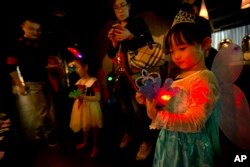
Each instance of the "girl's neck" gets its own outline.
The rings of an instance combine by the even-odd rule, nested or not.
[[[181,72],[178,76],[177,78],[184,78],[197,72],[197,71],[206,70],[207,69],[204,65],[204,67],[197,68],[188,70],[185,70],[181,71]]]
[[[187,69],[181,71],[181,73],[189,72],[192,71],[190,72],[194,71],[198,71],[203,70],[208,68],[206,67],[205,63],[197,63],[197,64]]]
[[[90,79],[92,77],[90,76],[86,74],[87,75],[81,76],[81,79],[86,80]]]

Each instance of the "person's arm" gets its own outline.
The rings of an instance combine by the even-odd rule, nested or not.
[[[128,23],[125,27],[115,28],[111,28],[111,29],[108,34],[108,38],[109,38],[111,42],[110,46],[108,50],[108,55],[110,58],[114,58],[119,48],[120,44],[127,49],[131,50],[135,50],[149,43],[153,42],[153,39],[150,31],[148,26],[142,17],[136,17],[134,18],[128,19]]]
[[[14,56],[10,56],[9,54],[6,59],[7,69],[9,73],[9,74],[14,82],[14,83],[18,88],[19,93],[22,95],[26,95],[27,93],[25,85],[22,82],[18,74],[17,69],[17,65],[18,61],[16,57]]]
[[[59,91],[59,87],[60,81],[65,75],[64,69],[62,67],[58,59],[55,55],[49,55],[48,58],[48,64],[46,68],[48,69],[48,78],[52,87],[53,88],[55,92],[58,92]]]
[[[22,95],[27,95],[27,89],[24,84],[20,79],[19,75],[18,75],[17,71],[14,71],[10,73],[10,75],[18,89],[19,93]]]
[[[17,87],[18,85],[18,87],[23,85],[22,81],[21,81],[17,71],[13,71],[9,73],[11,74],[10,75],[14,82]]]
[[[149,118],[153,120],[155,118],[158,111],[156,108],[156,101],[155,99],[151,100],[150,100],[140,92],[138,90],[135,95],[135,98],[138,103],[142,105],[145,105],[146,107],[147,114]]]
[[[89,96],[83,95],[83,98],[82,99],[90,101],[100,101],[101,100],[101,96],[100,92],[94,92],[94,96]]]
[[[110,45],[114,48],[117,48],[120,43],[116,37],[117,30],[119,29],[118,26],[113,25],[109,31],[108,34],[108,39],[109,39],[111,44],[113,45]],[[118,25],[117,23],[116,25]]]
[[[217,83],[214,78],[210,77],[212,78],[201,78],[194,81],[191,86],[192,88],[191,92],[191,96],[188,107],[185,113],[175,113],[164,110],[157,111],[152,119],[153,119],[153,124],[155,123],[169,130],[175,131],[188,132],[195,132],[199,131],[204,127],[206,122],[214,110],[215,105],[217,101],[219,95],[218,92],[218,87]]]
[[[141,92],[137,91],[135,95],[135,98],[138,103],[142,105],[146,105],[146,98]]]
[[[113,58],[115,57],[117,52],[119,49],[120,41],[117,40],[115,36],[115,29],[116,28],[112,27],[111,28],[109,31],[107,36],[109,40],[108,43],[108,49],[107,54],[109,58]]]
[[[128,26],[127,28],[129,29],[132,34],[128,39],[129,43],[129,47],[136,47],[134,48],[140,47],[148,43],[153,42],[152,34],[151,33],[148,26],[142,17],[135,17]]]

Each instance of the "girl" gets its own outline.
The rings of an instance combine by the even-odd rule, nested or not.
[[[147,108],[147,113],[152,122],[150,126],[153,129],[161,129],[157,142],[154,157],[153,166],[158,167],[197,166],[214,166],[214,153],[217,153],[219,147],[217,114],[216,105],[219,97],[218,84],[214,73],[208,70],[205,65],[204,59],[208,52],[211,46],[211,38],[204,33],[204,29],[195,19],[195,17],[185,12],[180,11],[175,18],[174,24],[169,31],[165,39],[165,45],[166,49],[170,54],[172,62],[179,68],[180,73],[176,77],[171,86],[173,88],[178,88],[178,91],[171,98],[164,107],[160,108],[156,107],[157,99],[149,100],[141,93],[137,91],[136,98],[140,104],[145,104]]]
[[[100,86],[97,78],[90,75],[90,68],[89,64],[86,59],[79,60],[73,62],[76,68],[77,73],[80,77],[76,84],[78,88],[82,93],[82,94],[75,97],[75,99],[72,110],[70,122],[70,128],[76,133],[82,129],[84,135],[83,142],[77,145],[75,149],[81,149],[87,146],[90,131],[92,129],[93,139],[93,148],[91,153],[91,157],[95,157],[98,151],[98,147],[99,129],[103,127],[102,113],[101,108],[99,103],[101,98],[100,91]]]

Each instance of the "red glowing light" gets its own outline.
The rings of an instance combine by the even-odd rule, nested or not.
[[[165,94],[167,95],[163,95],[162,94],[161,99],[165,101],[169,101],[171,97],[172,96]]]
[[[82,56],[80,52],[76,49],[71,47],[66,48],[76,57],[78,58],[82,58]]]
[[[162,89],[163,90],[160,90],[157,96],[157,102],[159,106],[165,106],[168,100],[169,101],[170,100],[172,96],[171,92],[167,91]]]

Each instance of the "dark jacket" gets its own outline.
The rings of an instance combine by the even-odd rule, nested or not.
[[[125,40],[121,42],[121,48],[124,53],[127,53],[128,50],[135,50],[147,44],[148,43],[153,42],[153,39],[150,31],[147,25],[142,17],[135,17],[133,18],[129,18],[128,20],[128,24],[124,27],[127,28],[134,36],[134,38],[130,40]],[[108,51],[108,55],[110,58],[114,58],[119,48],[120,47],[114,48],[110,42],[110,46]]]
[[[33,82],[48,81],[48,73],[46,67],[48,63],[48,53],[46,47],[45,47],[38,41],[31,40],[24,37],[20,37],[22,38],[19,38],[16,44],[14,45],[7,58],[7,63],[9,72],[16,71],[16,67],[18,66],[20,70],[22,76],[25,82],[29,82],[27,81]]]

